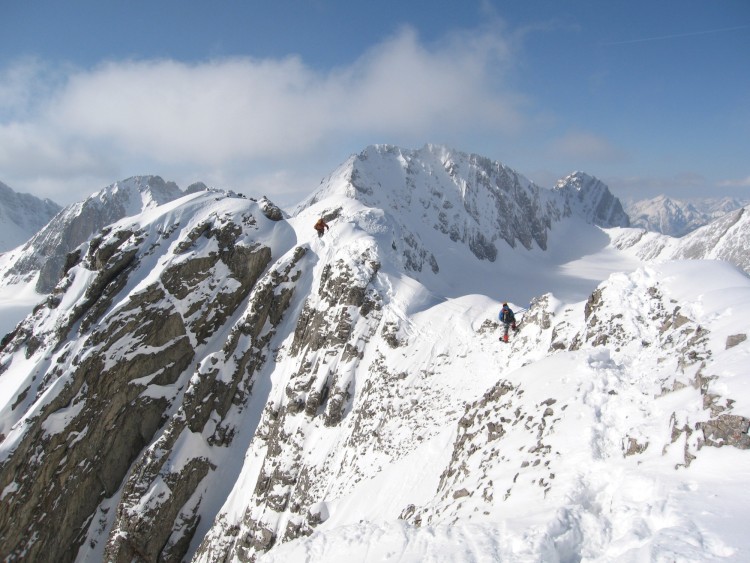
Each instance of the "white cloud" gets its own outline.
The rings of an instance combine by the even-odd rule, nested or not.
[[[404,28],[344,67],[325,71],[310,68],[300,58],[268,59],[236,58],[187,63],[171,60],[117,61],[84,70],[58,69],[54,72],[40,64],[16,65],[3,76],[14,76],[0,92],[0,168],[6,178],[24,183],[79,174],[102,176],[118,167],[140,162],[158,170],[183,167],[215,172],[223,167],[257,167],[270,160],[276,168],[283,159],[311,159],[325,147],[346,145],[349,140],[366,138],[369,142],[421,143],[459,136],[462,131],[492,131],[502,134],[517,131],[524,124],[520,97],[502,88],[502,77],[512,65],[511,44],[496,31],[484,30],[451,34],[436,46],[425,46],[411,28]],[[127,175],[147,172],[143,170],[128,170]],[[340,163],[349,153],[338,155]]]
[[[510,61],[510,46],[503,39],[491,34],[453,34],[440,49],[431,51],[421,44],[413,31],[405,28],[391,40],[371,50],[354,65],[340,74],[344,90],[338,94],[339,102],[336,108],[346,108],[346,112],[332,117],[342,126],[348,125],[358,130],[399,131],[423,134],[442,130],[465,129],[487,129],[498,128],[504,132],[517,131],[523,121],[519,108],[519,102],[514,95],[495,88],[493,72],[501,74]]]
[[[15,176],[28,177],[48,176],[63,179],[73,178],[81,174],[102,173],[110,172],[116,168],[106,155],[80,141],[72,141],[52,135],[36,124],[24,124],[12,123],[0,128],[0,170],[9,171]]]

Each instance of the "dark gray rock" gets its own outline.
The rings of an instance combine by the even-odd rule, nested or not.
[[[732,335],[727,337],[725,349],[728,349],[738,345],[747,340],[747,335],[743,333]]]

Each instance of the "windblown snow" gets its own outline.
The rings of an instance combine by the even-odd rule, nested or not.
[[[377,145],[348,160],[287,218],[272,204],[213,191],[192,193],[119,220],[81,250],[44,306],[28,317],[0,350],[0,511],[17,517],[0,516],[2,557],[21,558],[44,544],[50,561],[155,560],[301,562],[360,562],[748,561],[750,546],[745,523],[750,510],[750,341],[750,277],[727,260],[648,258],[641,231],[621,225],[619,202],[595,178],[569,177],[574,189],[543,190],[500,163],[431,145],[416,151]],[[70,503],[82,516],[61,547],[44,534],[65,535],[59,503]],[[515,310],[520,325],[505,345],[497,316],[503,300]],[[138,439],[122,451],[106,426],[116,415]],[[311,227],[320,216],[331,228],[321,239]],[[29,473],[37,472],[62,476],[42,486]],[[126,466],[107,459],[101,447],[128,460]],[[87,502],[71,487],[89,483]],[[91,479],[85,467],[97,468],[102,478]]]

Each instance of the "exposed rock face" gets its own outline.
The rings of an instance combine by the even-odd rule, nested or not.
[[[313,204],[345,183],[348,196],[383,210],[392,222],[389,226],[393,234],[392,248],[400,255],[407,271],[418,272],[429,269],[436,274],[441,266],[435,256],[438,249],[427,248],[417,223],[444,234],[452,241],[464,243],[477,259],[495,262],[500,248],[521,246],[527,249],[534,247],[546,249],[548,232],[554,222],[573,215],[602,227],[628,226],[628,218],[619,202],[600,181],[580,173],[570,176],[553,191],[540,188],[510,168],[482,156],[449,150],[445,147],[428,145],[419,150],[411,151],[388,145],[370,146],[352,158],[323,182],[323,187],[300,207],[305,207]],[[405,208],[411,210],[417,220],[407,225],[398,220]],[[383,177],[399,185],[398,189],[381,184]]]
[[[498,241],[541,245],[549,222],[569,212],[509,171],[485,159],[425,149],[432,160],[420,165],[412,154],[381,148],[360,154],[357,166],[343,169],[340,186],[359,197],[375,197],[379,186],[363,175],[406,182],[387,200],[391,212],[339,199],[288,221],[274,204],[196,187],[188,198],[104,229],[67,255],[61,280],[45,302],[0,344],[0,377],[10,376],[18,391],[0,410],[0,558],[66,561],[250,561],[331,528],[363,490],[389,515],[415,526],[497,522],[530,500],[561,514],[535,536],[523,536],[550,560],[576,560],[584,550],[580,522],[600,521],[603,539],[614,527],[611,481],[584,464],[637,470],[639,462],[677,473],[714,448],[747,449],[750,422],[727,394],[715,356],[744,355],[747,337],[733,328],[717,345],[719,331],[699,324],[690,301],[670,293],[669,278],[689,275],[665,264],[611,277],[584,301],[565,305],[549,293],[533,299],[510,343],[498,345],[496,311],[480,310],[495,301],[474,296],[440,297],[407,273],[441,272],[425,233],[455,241],[485,272]],[[480,231],[499,206],[520,221],[535,204],[547,209],[538,231],[503,225]],[[325,237],[306,242],[292,226],[315,216],[335,223]],[[394,474],[412,473],[410,483],[387,481]],[[411,487],[420,490],[391,500],[394,491]],[[450,178],[458,196],[445,188]],[[381,164],[390,172],[374,176]]]
[[[568,453],[590,448],[599,459],[617,456],[638,458],[648,453],[679,459],[675,469],[688,467],[706,446],[750,449],[750,419],[732,412],[732,400],[720,394],[711,383],[718,377],[706,374],[712,355],[709,345],[709,333],[665,294],[657,279],[649,279],[649,291],[632,291],[624,275],[600,286],[580,311],[587,321],[582,332],[572,321],[573,310],[555,314],[546,295],[534,302],[524,316],[522,333],[514,339],[513,347],[531,354],[543,341],[551,342],[548,353],[571,353],[608,373],[600,381],[573,378],[581,395],[574,416],[567,410],[570,404],[535,387],[532,397],[522,375],[512,383],[501,377],[480,399],[465,405],[463,415],[458,419],[450,461],[442,472],[434,499],[422,506],[411,504],[405,507],[400,517],[416,526],[435,526],[443,522],[501,511],[506,502],[509,512],[519,507],[513,503],[517,495],[525,501],[564,493],[568,510],[580,517],[592,509],[601,515],[601,507],[590,507],[591,498],[577,499],[577,491],[588,486],[570,474],[560,481],[562,457],[556,435],[563,433],[569,441],[579,430],[586,407],[590,406],[595,425]],[[703,404],[704,411],[687,419],[685,413],[673,412],[670,418],[671,437],[660,451],[655,451],[648,436],[644,436],[637,425],[618,435],[622,422],[619,413],[624,405],[640,402],[644,413],[662,399],[668,404],[672,393],[688,391]],[[581,541],[567,524],[556,522],[548,532],[551,543],[564,536],[567,548]],[[661,354],[656,363],[640,364],[637,351],[646,347]],[[641,386],[645,380],[652,389],[650,395],[634,390],[636,381]],[[551,379],[569,379],[564,371]],[[542,369],[528,373],[540,376]]]
[[[630,219],[624,210],[620,201],[612,195],[607,186],[598,179],[581,172],[575,172],[557,183],[555,190],[564,198],[565,212],[566,217],[575,213],[584,217],[587,221],[602,227],[630,227]]]
[[[682,238],[680,243],[670,257],[692,259],[708,258],[725,260],[735,265],[750,273],[750,254],[747,250],[750,239],[750,207],[745,207],[729,213],[722,217]]]
[[[370,192],[374,176],[388,166],[390,177],[399,178],[405,188],[398,192],[403,198],[390,204],[397,208],[416,206],[424,210],[424,219],[433,222],[432,227],[448,236],[453,241],[463,241],[479,260],[495,261],[497,254],[495,241],[503,240],[512,248],[519,243],[528,249],[534,244],[546,249],[546,236],[552,220],[559,219],[559,212],[552,208],[545,192],[511,169],[481,156],[449,151],[442,147],[427,146],[419,151],[407,151],[394,147],[370,147],[352,161],[350,181],[356,192],[356,197],[364,202],[377,201],[378,194]],[[428,189],[416,189],[417,184],[426,184]],[[412,251],[420,246],[414,241],[411,245]]]
[[[728,336],[726,342],[726,349],[728,349],[738,345],[747,340],[747,335],[743,333],[739,333],[741,334],[736,334]]]
[[[267,221],[260,209],[252,204],[240,218],[212,216],[191,230],[181,232],[177,224],[163,232],[125,229],[106,230],[69,264],[66,278],[57,290],[59,297],[38,309],[4,345],[3,356],[22,350],[30,360],[43,353],[56,359],[45,363],[14,407],[20,413],[35,403],[34,414],[9,431],[14,444],[0,464],[0,487],[7,492],[0,502],[0,543],[3,557],[25,556],[37,560],[73,560],[86,537],[87,524],[103,501],[115,495],[129,472],[117,509],[116,533],[107,550],[108,560],[181,560],[197,523],[190,500],[199,483],[216,467],[203,456],[166,465],[173,443],[187,433],[202,433],[212,412],[224,416],[233,404],[242,405],[252,389],[252,379],[265,360],[263,326],[279,319],[293,290],[282,287],[302,254],[259,279],[271,261],[271,249],[259,242],[251,242],[259,220]],[[227,362],[238,362],[231,382],[217,381],[208,361],[191,380],[190,375],[196,348],[212,338],[251,293],[248,313],[227,344]],[[134,286],[133,275],[144,276],[142,269],[157,249],[171,244],[174,250],[159,278]],[[229,445],[234,431],[232,425],[214,421],[207,436],[208,444]],[[59,313],[55,308],[80,286],[76,279],[90,279],[77,305]],[[162,487],[171,494],[156,497],[145,511],[135,509],[151,486]],[[258,337],[254,346],[246,346],[239,362],[232,353],[243,332]],[[57,315],[56,330],[45,333],[33,327]],[[181,402],[177,401],[188,379],[190,383]],[[162,427],[162,436],[144,452]]]
[[[221,354],[203,362],[191,380],[182,405],[171,418],[163,434],[136,463],[135,468],[126,482],[117,511],[115,525],[105,552],[108,561],[131,561],[134,557],[181,561],[198,524],[197,511],[200,506],[200,498],[190,501],[209,471],[216,469],[210,460],[200,454],[176,464],[171,458],[176,441],[192,435],[204,435],[209,446],[226,449],[231,446],[237,429],[228,414],[232,408],[244,408],[266,358],[267,345],[275,330],[261,334],[261,330],[267,323],[276,328],[294,290],[281,288],[290,281],[304,256],[304,250],[298,249],[291,259],[258,281],[250,296],[247,313],[235,326]],[[233,366],[229,380],[222,380],[217,365]],[[144,510],[141,499],[151,491],[159,491]]]
[[[297,358],[298,371],[290,378],[280,402],[266,404],[253,445],[253,451],[267,451],[253,492],[257,502],[247,508],[239,529],[231,529],[231,537],[226,536],[227,529],[219,525],[214,528],[218,535],[209,534],[196,554],[199,559],[216,560],[228,558],[247,562],[271,548],[278,541],[287,541],[296,537],[309,534],[320,521],[320,512],[314,510],[315,498],[312,490],[340,468],[334,466],[317,467],[304,461],[305,427],[318,420],[324,426],[335,427],[341,423],[344,412],[351,409],[352,379],[361,358],[361,351],[377,325],[381,298],[372,285],[380,267],[372,248],[366,248],[361,252],[325,265],[316,292],[306,300],[297,322],[288,354]]]
[[[622,297],[608,296],[606,287],[594,292],[585,307],[587,329],[573,338],[570,348],[578,348],[587,342],[594,346],[613,346],[615,351],[634,343],[661,351],[665,363],[676,357],[677,374],[664,377],[661,381],[661,393],[665,394],[691,386],[699,392],[705,409],[710,413],[709,420],[680,425],[676,413],[672,418],[672,444],[684,438],[684,465],[688,466],[703,446],[719,447],[728,445],[742,449],[750,449],[750,438],[747,434],[750,422],[746,417],[730,414],[732,401],[714,391],[711,385],[716,376],[705,374],[706,366],[712,355],[708,344],[709,334],[699,322],[686,316],[680,307],[664,297],[657,280],[641,297],[628,296],[627,302],[633,319],[620,312],[611,317],[611,301]],[[626,455],[642,453],[648,444],[642,444],[630,436],[624,449]],[[610,313],[603,316],[605,309]]]

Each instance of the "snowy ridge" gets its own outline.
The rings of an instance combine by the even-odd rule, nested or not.
[[[65,487],[47,486],[36,494],[45,498],[67,498],[57,509],[68,511],[77,503],[75,514],[93,514],[99,502],[106,513],[111,497],[128,501],[134,493],[123,480],[131,462],[145,444],[157,438],[156,430],[171,418],[184,425],[185,413],[176,407],[190,402],[191,390],[184,390],[192,374],[191,361],[221,347],[227,339],[226,323],[261,272],[272,252],[281,255],[290,244],[290,229],[266,218],[257,202],[204,192],[153,208],[134,219],[124,219],[85,246],[55,294],[3,342],[3,395],[14,400],[4,403],[2,410],[2,468],[18,485],[3,483],[5,502],[21,491],[41,485],[13,473],[14,460],[25,455],[27,443],[45,444],[61,442],[81,453],[92,446],[103,453],[76,459],[72,451],[62,457],[54,449],[27,462],[33,466],[58,465],[67,476]],[[11,534],[19,552],[37,553],[44,546],[59,559],[73,558],[83,537],[73,541],[72,530],[45,537],[43,543],[34,544],[33,535]],[[38,515],[34,508],[0,524],[0,530],[7,531],[8,524],[33,527]],[[185,460],[185,451],[178,446],[172,468],[179,472]],[[153,502],[139,495],[137,504],[145,511]],[[138,473],[142,479],[151,459],[147,454]],[[78,486],[88,493],[70,501]],[[17,352],[19,346],[31,354],[26,360]],[[256,235],[267,242],[269,246],[253,243]],[[102,559],[104,545],[99,542],[97,559]],[[195,442],[185,435],[184,449]],[[41,379],[33,374],[39,369],[47,374]],[[117,524],[111,519],[106,524],[107,531]],[[2,544],[9,545],[10,537],[4,534]],[[54,360],[44,356],[54,351]],[[196,254],[205,258],[193,261]]]
[[[494,261],[504,242],[513,249],[519,243],[527,249],[547,247],[547,233],[552,224],[564,217],[575,215],[590,223],[604,227],[627,226],[627,217],[618,201],[600,181],[579,173],[568,178],[553,191],[540,188],[510,168],[482,156],[454,151],[442,146],[430,145],[415,151],[387,145],[376,145],[353,157],[334,173],[302,207],[335,193],[359,200],[365,205],[381,209],[403,220],[412,229],[425,227],[442,232],[452,240],[465,242],[477,258]],[[414,235],[425,236],[421,230]]]
[[[693,259],[712,259],[725,260],[750,273],[750,255],[747,250],[750,244],[750,205],[728,213],[706,225],[695,230],[679,239],[640,230],[624,230],[614,235],[614,243],[618,248],[627,250],[643,260]]]
[[[596,209],[622,208],[600,181],[591,182],[571,196],[571,188],[548,190],[538,187],[510,168],[482,156],[455,151],[442,146],[428,145],[416,151],[387,145],[374,145],[353,156],[321,183],[320,187],[294,211],[298,215],[313,206],[322,217],[354,216],[367,232],[377,238],[380,250],[401,269],[440,295],[458,295],[467,292],[491,295],[498,291],[498,280],[503,278],[502,290],[507,298],[525,303],[549,287],[548,271],[537,272],[539,279],[530,279],[526,272],[540,259],[548,264],[562,267],[571,260],[569,239],[584,240],[572,251],[590,253],[602,250],[608,243],[608,238],[596,225],[613,228],[628,220],[626,216],[597,217]],[[595,282],[582,289],[577,281],[564,296],[582,298],[595,287]],[[326,206],[317,202],[335,202]]]
[[[560,191],[543,191],[493,161],[433,146],[416,151],[381,146],[369,148],[340,167],[288,218],[271,203],[201,190],[120,220],[74,249],[55,291],[0,344],[0,548],[2,557],[65,561],[191,560],[348,561],[522,561],[745,560],[750,550],[743,526],[749,502],[747,465],[750,420],[747,321],[750,310],[750,278],[725,262],[703,260],[639,263],[634,244],[621,245],[644,231],[622,228],[603,229],[585,221],[599,205],[566,205]],[[506,345],[496,316],[503,298],[516,310],[520,324]],[[502,217],[484,240],[498,251],[495,261],[480,252],[472,233]],[[542,210],[539,231],[515,229],[514,221],[532,209]],[[311,227],[323,215],[331,229],[319,239]],[[534,237],[548,236],[545,251]]]
[[[740,366],[749,351],[725,346],[750,306],[750,286],[746,277],[721,264],[669,263],[612,278],[585,304],[562,308],[546,296],[527,313],[509,357],[500,356],[489,318],[471,328],[450,320],[458,340],[434,342],[436,356],[444,359],[423,375],[433,389],[474,388],[474,399],[456,392],[453,404],[466,406],[443,417],[453,423],[449,428],[430,428],[430,419],[423,420],[412,454],[392,463],[354,491],[325,505],[326,521],[311,536],[274,549],[260,561],[357,561],[410,560],[460,561],[647,560],[742,560],[743,531],[724,511],[727,506],[739,508],[749,495],[725,481],[720,468],[743,462],[748,453],[735,449],[706,451],[707,440],[693,428],[708,428],[713,415],[727,411],[727,396],[714,393],[721,388],[742,399],[728,409],[744,418],[742,440],[747,448],[748,395],[742,390],[748,376]],[[414,384],[421,377],[412,375],[402,382],[389,380],[390,396],[420,396]],[[397,415],[379,426],[379,438],[386,442],[402,428]],[[429,413],[440,403],[423,396],[418,407]],[[678,313],[684,310],[710,320],[701,326]],[[477,340],[468,356],[463,331]],[[720,365],[728,377],[710,376]],[[463,353],[467,365],[450,364]],[[729,302],[733,308],[731,319],[725,315]],[[606,346],[614,337],[617,347]],[[601,330],[613,321],[614,329]]]
[[[136,215],[145,210],[180,197],[182,193],[174,183],[165,181],[157,176],[137,176],[113,184],[93,194],[84,201],[68,206],[26,243],[4,257],[0,271],[4,286],[34,281],[37,292],[41,294],[49,293],[59,280],[64,266],[67,254],[106,226],[124,217]]]

